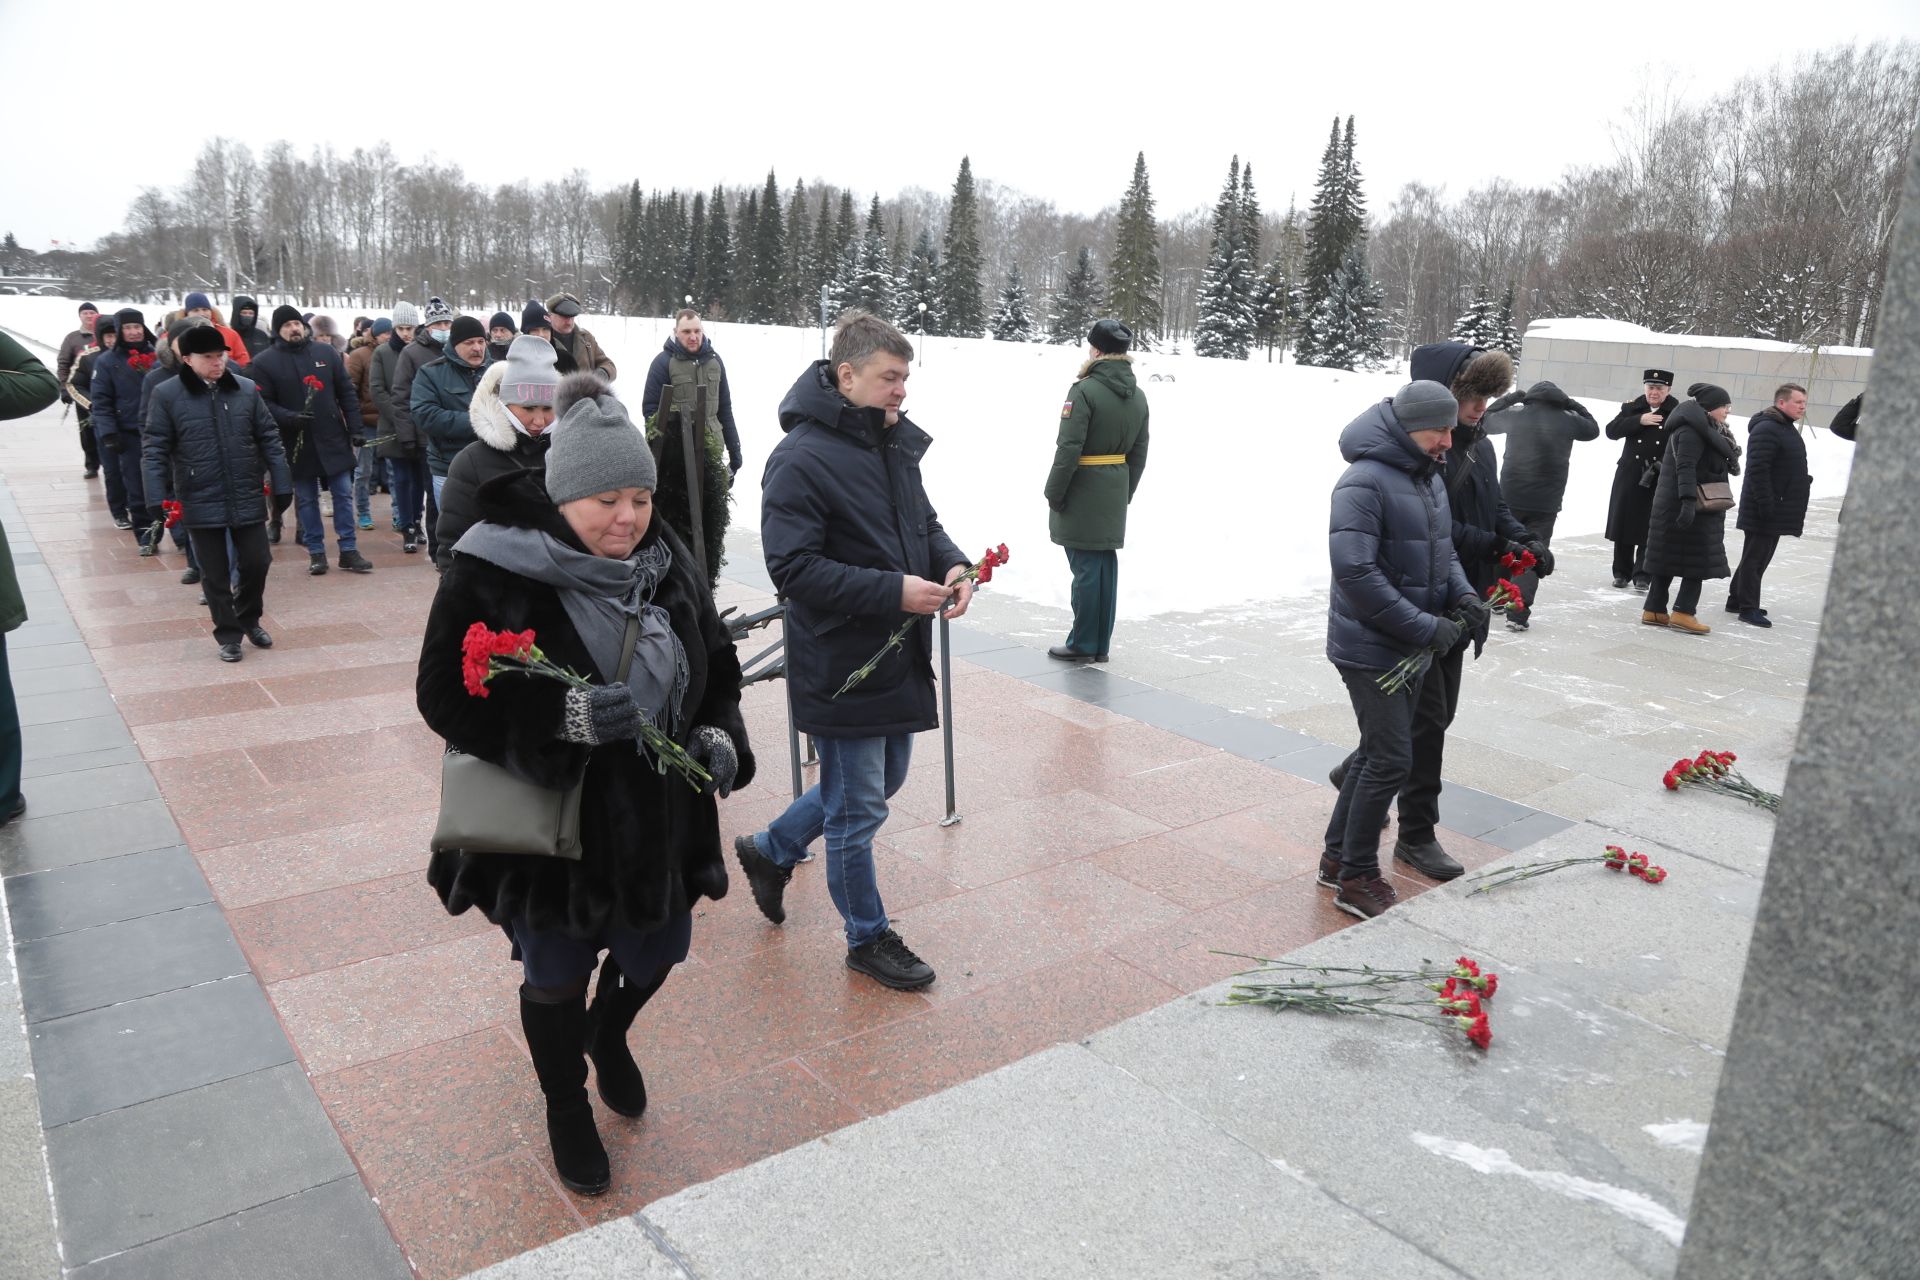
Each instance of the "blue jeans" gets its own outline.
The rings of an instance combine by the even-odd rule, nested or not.
[[[316,478],[295,479],[295,502],[302,541],[310,555],[324,555],[326,547],[320,504],[320,480]],[[340,552],[356,551],[356,528],[353,507],[353,472],[343,471],[326,477],[325,482],[333,504],[333,521]]]
[[[845,739],[820,737],[814,740],[820,759],[819,781],[753,839],[762,853],[780,867],[795,866],[807,846],[825,833],[828,890],[843,918],[849,948],[869,942],[888,928],[888,921],[877,885],[871,841],[888,816],[887,799],[898,791],[908,775],[913,740],[911,733],[882,737]]]
[[[428,469],[424,459],[389,459],[392,509],[401,529],[420,527],[428,486]]]

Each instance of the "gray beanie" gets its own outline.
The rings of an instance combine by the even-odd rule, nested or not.
[[[549,405],[554,403],[560,379],[556,366],[557,356],[551,344],[541,337],[523,334],[515,337],[509,346],[498,391],[499,402],[508,405]]]
[[[1392,399],[1393,411],[1403,430],[1410,432],[1418,430],[1446,430],[1457,426],[1458,403],[1446,386],[1436,381],[1416,380],[1401,388]]]
[[[552,430],[545,466],[545,486],[551,501],[557,506],[589,496],[626,488],[654,490],[657,484],[656,462],[643,432],[630,418],[625,406],[596,375],[574,374],[566,379],[564,411]]]
[[[453,321],[455,314],[450,305],[437,295],[429,299],[426,305],[424,315],[426,324],[430,326],[437,323]]]
[[[396,327],[405,326],[418,326],[420,322],[420,313],[417,307],[410,303],[402,301],[397,303],[393,309],[392,318],[392,325]]]

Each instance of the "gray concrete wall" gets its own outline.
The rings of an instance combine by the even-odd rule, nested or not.
[[[1629,342],[1606,342],[1556,337],[1530,329],[1524,338],[1518,378],[1523,387],[1542,380],[1553,381],[1570,395],[1626,401],[1642,391],[1642,372],[1649,367],[1669,368],[1675,375],[1675,391],[1682,394],[1691,382],[1708,381],[1724,386],[1733,399],[1733,413],[1747,417],[1770,404],[1773,391],[1783,382],[1794,381],[1809,388],[1808,422],[1825,427],[1842,404],[1864,391],[1872,362],[1871,355],[1834,355],[1815,349],[1780,350],[1696,345],[1682,335]]]

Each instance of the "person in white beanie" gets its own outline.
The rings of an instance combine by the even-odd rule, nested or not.
[[[544,472],[550,427],[557,415],[579,398],[591,376],[569,375],[565,382],[571,389],[560,403],[563,381],[557,370],[554,348],[542,338],[522,334],[511,341],[506,358],[487,367],[469,401],[469,420],[476,438],[451,461],[439,499],[438,543],[441,568],[451,564],[454,543],[478,520],[478,489],[498,475],[520,470]]]

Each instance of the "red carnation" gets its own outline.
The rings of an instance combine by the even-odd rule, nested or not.
[[[1657,884],[1662,882],[1669,874],[1663,866],[1653,865],[1640,872],[1641,878],[1650,884]]]
[[[318,391],[324,389],[325,385],[323,381],[314,375],[306,375],[302,381],[304,386],[311,390]]]
[[[1459,970],[1464,970],[1463,976],[1479,976],[1481,971],[1477,963],[1465,956],[1459,956],[1456,962]]]
[[[1482,1051],[1489,1047],[1492,1038],[1487,1015],[1483,1013],[1472,1019],[1466,1033],[1470,1042]]]
[[[1498,979],[1497,974],[1489,973],[1485,975],[1485,987],[1481,993],[1482,999],[1491,999],[1497,990]]]

